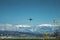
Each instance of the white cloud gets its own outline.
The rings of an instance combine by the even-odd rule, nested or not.
[[[47,27],[48,27],[52,29],[53,30],[55,30],[59,28],[59,26],[58,25],[48,24],[42,24],[37,26],[41,28],[44,27],[42,28]]]
[[[42,24],[35,27],[32,27],[28,25],[18,25],[6,24],[0,24],[0,30],[6,30],[17,31],[15,30],[20,31],[25,31],[38,32],[39,30],[39,33],[42,29],[43,28],[47,27],[52,28],[52,30],[58,29],[59,28],[54,26],[56,25],[48,24]]]
[[[53,26],[50,24],[42,24],[39,26]]]
[[[14,25],[10,24],[0,24],[0,30],[14,30],[12,31],[16,30],[16,26],[15,28]]]
[[[29,29],[31,32],[34,32],[38,30],[37,27],[33,27]]]
[[[0,24],[0,26],[12,26],[12,24]]]
[[[20,30],[21,27],[21,31],[25,28],[26,29],[32,26],[26,25],[18,25],[6,24],[0,24],[0,30],[9,30],[14,31],[18,30],[16,31]]]
[[[48,24],[42,24],[37,26],[41,26],[50,27],[53,26],[57,26],[59,25]]]
[[[16,25],[16,27],[30,27],[32,26],[26,25]]]

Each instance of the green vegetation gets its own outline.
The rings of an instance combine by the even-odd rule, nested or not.
[[[0,39],[1,40],[44,40],[42,39]],[[44,39],[47,40],[60,40],[60,39]]]

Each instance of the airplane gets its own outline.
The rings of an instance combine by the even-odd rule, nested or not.
[[[29,20],[31,23],[32,19],[33,18],[31,18],[27,20]]]

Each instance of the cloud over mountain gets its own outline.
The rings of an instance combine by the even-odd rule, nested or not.
[[[18,25],[6,24],[0,24],[0,30],[3,30],[14,31],[26,32],[30,32],[39,33],[45,32],[43,33],[50,32],[48,33],[53,32],[57,29],[58,29],[60,28],[56,25],[48,24],[42,24],[35,26],[31,27],[33,26],[27,25]]]
[[[14,25],[17,27],[30,27],[32,26],[26,25]]]
[[[14,30],[12,31],[16,30],[16,26],[15,28],[14,25],[10,24],[0,24],[0,30],[12,30],[10,31]]]

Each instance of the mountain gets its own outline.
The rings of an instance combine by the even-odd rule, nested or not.
[[[35,26],[37,27],[31,27],[19,28],[19,31],[17,28],[18,31],[23,32],[29,32],[37,34],[44,33],[48,33],[46,32],[51,33],[53,33],[55,31],[53,27],[44,27],[46,26],[41,27]]]
[[[0,30],[6,31],[4,30],[10,31],[14,31],[25,32],[37,34],[44,33],[54,33],[56,29],[60,29],[58,28],[60,27],[49,24],[43,24],[36,26],[23,25],[14,25],[6,24],[2,25],[1,23],[0,28]]]
[[[1,31],[0,29],[0,36],[5,36],[9,37],[7,36],[16,37],[40,37],[40,34],[36,34],[27,32],[23,32],[13,31]]]
[[[11,26],[4,25],[6,26],[2,25],[2,27],[0,24],[0,36],[5,36],[9,37],[7,36],[16,37],[44,37],[44,36],[47,32],[49,35],[53,35],[54,33],[55,31],[56,33],[56,29],[58,32],[59,27],[58,26],[54,26],[45,24],[46,25],[33,26],[28,26],[27,28],[25,24],[25,26],[23,25],[25,27],[23,27],[20,25],[16,27],[17,26],[13,26],[9,25]],[[21,27],[20,28],[20,26],[21,26]]]

